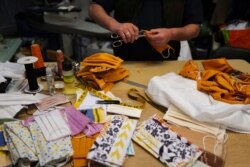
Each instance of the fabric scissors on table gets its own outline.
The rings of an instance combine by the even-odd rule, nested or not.
[[[120,47],[122,45],[123,41],[121,37],[117,34],[116,33],[112,33],[111,36],[112,40],[113,38],[114,40],[112,44],[113,47]],[[137,37],[139,38],[147,36],[145,34],[145,30],[140,30],[138,36]]]

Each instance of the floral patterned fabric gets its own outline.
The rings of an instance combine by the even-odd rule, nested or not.
[[[173,131],[165,124],[163,120],[155,116],[147,120],[142,123],[137,129],[133,137],[137,143],[144,147],[148,150],[154,155],[158,155],[157,157],[164,163],[170,166],[189,166],[193,164],[201,154],[203,152],[197,146],[191,143],[185,138],[179,135]]]
[[[73,151],[72,147],[71,140],[70,136],[69,136],[52,141],[46,141],[46,140],[41,130],[36,122],[32,122],[29,127],[33,141],[34,141],[34,145],[37,151],[40,165],[43,166],[48,164],[53,165],[51,164],[56,164],[58,160],[59,161],[65,160],[69,157],[73,155]]]
[[[118,115],[112,115],[107,117],[109,123],[105,124],[105,125],[103,130],[94,143],[87,156],[88,159],[95,161],[108,166],[122,166],[127,150],[137,123],[137,120],[133,120],[128,118],[129,117]]]
[[[38,159],[36,150],[30,133],[28,128],[23,126],[21,122],[22,121],[14,121],[12,122],[8,122],[4,123],[4,133],[8,148],[11,154],[11,159],[14,165],[15,164],[16,164],[19,159],[27,159],[30,161],[37,161]]]

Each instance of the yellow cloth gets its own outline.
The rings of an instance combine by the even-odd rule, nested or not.
[[[192,61],[190,60],[188,61],[187,61],[182,69],[179,74],[183,76],[191,79],[196,80],[198,79],[199,71],[198,65]]]
[[[101,90],[108,91],[113,87],[114,83],[127,77],[129,74],[128,70],[122,67],[122,64],[123,60],[118,57],[115,56],[107,53],[96,53],[86,58],[81,62],[81,66],[84,67],[78,72],[77,73],[77,77],[81,78],[91,87],[97,90]]]
[[[213,59],[211,60],[207,60],[202,62],[205,70],[201,71],[200,80],[197,80],[197,89],[201,91],[205,92],[211,95],[214,99],[228,103],[233,104],[250,104],[250,79],[249,75],[240,72],[234,69],[229,65],[225,59]],[[197,70],[192,64],[195,62],[188,61],[180,73],[183,76],[191,79],[195,79],[192,74],[192,69],[196,74]],[[231,75],[236,72],[240,74],[238,78]]]
[[[211,69],[219,71],[226,73],[230,73],[234,71],[234,69],[230,66],[225,58],[222,58],[218,59],[212,59],[204,61],[202,61],[202,64],[205,70]]]

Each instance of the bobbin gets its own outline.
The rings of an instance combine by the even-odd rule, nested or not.
[[[17,61],[17,63],[22,64],[25,66],[26,79],[27,77],[29,87],[27,87],[23,90],[27,93],[36,93],[41,91],[41,86],[39,86],[37,80],[33,66],[33,63],[37,61],[39,59],[33,56],[26,56],[24,57],[20,58]]]

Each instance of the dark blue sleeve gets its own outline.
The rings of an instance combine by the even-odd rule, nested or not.
[[[201,0],[186,0],[186,2],[184,12],[184,19],[183,21],[184,25],[189,24],[198,24],[202,23],[203,19],[203,8]]]
[[[102,6],[107,13],[110,13],[114,8],[114,0],[92,0],[93,3],[96,3]]]

